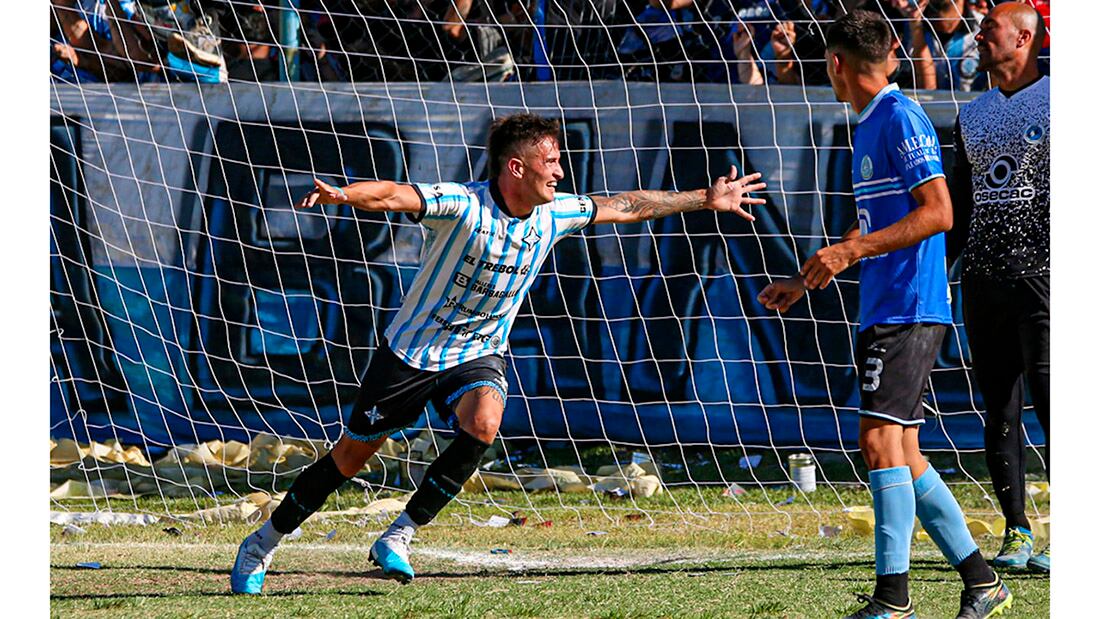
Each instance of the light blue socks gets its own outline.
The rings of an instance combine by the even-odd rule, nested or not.
[[[902,574],[909,571],[910,549],[916,508],[914,490],[914,486],[908,465],[894,468],[873,470],[869,473],[875,520],[876,575]]]
[[[978,550],[966,524],[964,516],[958,503],[935,469],[930,464],[926,471],[917,479],[912,482],[916,500],[916,513],[922,524],[952,566],[958,566],[963,560]]]

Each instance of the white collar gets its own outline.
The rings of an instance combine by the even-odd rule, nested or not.
[[[888,93],[899,90],[897,83],[890,83],[879,91],[867,106],[859,115],[858,122],[861,123],[872,113],[879,103]]]

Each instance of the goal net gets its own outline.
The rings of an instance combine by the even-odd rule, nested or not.
[[[769,186],[754,223],[707,211],[631,225],[597,225],[559,243],[532,288],[515,324],[506,358],[510,391],[499,439],[453,509],[439,521],[561,510],[579,519],[769,527],[836,525],[871,501],[857,444],[857,371],[853,359],[858,302],[858,266],[781,317],[754,300],[771,280],[791,275],[817,249],[838,239],[854,219],[850,146],[855,117],[821,79],[821,57],[778,57],[772,30],[788,21],[801,37],[820,37],[821,22],[776,13],[792,2],[696,3],[684,11],[597,0],[478,4],[464,15],[461,3],[267,0],[261,12],[248,3],[212,2],[158,14],[100,12],[112,41],[98,35],[76,65],[56,56],[51,84],[51,502],[55,512],[131,513],[199,519],[259,518],[298,473],[336,443],[365,369],[419,267],[425,230],[405,218],[360,212],[344,205],[292,210],[316,177],[340,184],[381,179],[409,182],[474,181],[486,178],[485,140],[491,119],[524,110],[559,119],[566,177],[558,191],[604,194],[640,189],[696,190],[731,168],[762,173]],[[970,492],[988,515],[996,511],[982,458],[984,411],[972,377],[955,284],[955,317],[930,380],[922,445],[948,481]],[[396,435],[357,477],[346,507],[407,498],[426,466],[452,435],[429,410],[412,428]],[[903,44],[899,80],[936,124],[949,170],[954,116],[980,87],[951,72],[972,71],[969,57],[946,59],[948,81],[934,91],[919,90]],[[66,43],[68,23],[97,16],[56,1],[50,14],[56,43]],[[1025,426],[1034,464],[1043,435],[1029,412]]]

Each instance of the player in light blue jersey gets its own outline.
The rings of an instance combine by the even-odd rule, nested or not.
[[[849,617],[855,619],[915,617],[908,589],[909,556],[915,515],[962,577],[964,586],[958,617],[967,619],[994,616],[1011,606],[1012,594],[983,558],[968,529],[962,511],[947,486],[919,451],[918,432],[923,420],[923,395],[947,326],[951,323],[943,232],[952,228],[952,210],[935,129],[919,105],[900,94],[896,85],[888,83],[888,60],[895,42],[888,22],[877,13],[857,9],[836,22],[827,33],[827,70],[838,99],[850,103],[859,116],[854,138],[852,175],[858,219],[838,243],[822,248],[804,264],[799,276],[770,284],[758,297],[766,307],[784,312],[808,289],[826,287],[836,275],[861,260],[860,309],[857,366],[861,376],[860,447],[868,467],[875,515],[876,585],[873,596],[860,596],[865,605]]]
[[[429,402],[458,435],[428,468],[405,510],[370,549],[370,560],[381,568],[383,576],[408,583],[415,574],[409,562],[409,545],[417,528],[430,522],[461,489],[496,436],[502,418],[507,393],[504,356],[508,335],[523,299],[555,243],[593,223],[630,223],[706,208],[754,219],[742,206],[765,202],[748,194],[765,188],[759,173],[737,178],[735,168],[707,189],[686,192],[634,191],[607,197],[564,194],[555,191],[563,176],[558,145],[559,123],[530,114],[519,114],[495,121],[490,131],[488,149],[490,182],[399,185],[392,182],[360,182],[341,189],[316,180],[316,188],[298,203],[303,209],[318,204],[348,204],[367,211],[404,213],[427,229],[421,267],[395,319],[385,333],[385,341],[372,358],[343,435],[332,450],[298,476],[269,521],[242,542],[230,581],[235,593],[259,593],[278,542],[318,509],[329,495],[356,473],[392,434],[415,422]]]

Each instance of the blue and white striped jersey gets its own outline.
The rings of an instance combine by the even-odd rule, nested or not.
[[[421,266],[398,313],[384,334],[393,352],[414,368],[437,372],[477,358],[506,351],[509,332],[525,296],[555,243],[593,222],[597,208],[590,197],[557,193],[553,202],[537,206],[527,218],[512,217],[489,182],[413,184],[425,203],[419,221],[428,231],[421,257]]]

